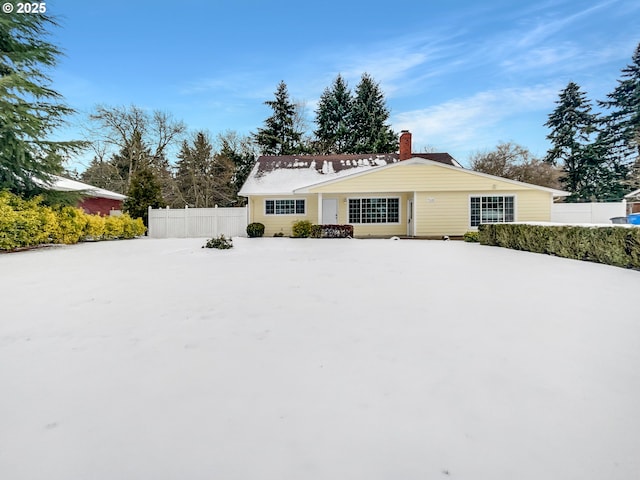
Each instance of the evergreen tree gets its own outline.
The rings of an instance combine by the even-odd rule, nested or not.
[[[29,195],[40,191],[32,179],[48,182],[51,174],[61,173],[64,155],[79,151],[83,147],[83,142],[56,142],[48,140],[47,136],[56,128],[64,124],[64,118],[74,111],[63,104],[61,95],[50,87],[50,80],[44,71],[55,66],[60,52],[55,46],[45,40],[47,27],[56,25],[55,21],[46,14],[0,14],[0,189],[8,189],[16,194]]]
[[[137,170],[132,179],[130,187],[127,193],[127,198],[124,202],[123,206],[123,210],[128,213],[134,218],[142,217],[145,226],[148,226],[148,207],[157,208],[163,208],[166,204],[162,197],[160,184],[153,171],[149,166],[144,166]]]
[[[118,153],[114,154],[111,160],[112,165],[117,169],[119,176],[125,180],[125,191],[130,187],[133,176],[139,168],[150,167],[152,162],[150,149],[144,143],[142,137],[142,133],[137,129],[124,145]]]
[[[608,100],[598,102],[602,106],[613,111],[605,117],[603,122],[605,131],[608,138],[609,154],[620,169],[624,170],[631,175],[632,186],[640,186],[640,130],[640,45],[639,43],[632,57],[632,64],[622,69],[622,74],[617,86],[611,93],[607,95]]]
[[[314,131],[317,141],[317,146],[318,153],[325,154],[341,154],[347,152],[350,142],[351,133],[350,126],[351,122],[352,100],[352,95],[345,81],[339,74],[330,88],[326,88],[320,98],[316,115],[316,123],[319,127]]]
[[[243,204],[247,200],[243,197],[238,197],[237,194],[244,184],[255,164],[257,156],[257,152],[255,150],[255,146],[252,142],[250,137],[242,136],[232,131],[228,131],[223,134],[218,134],[218,141],[221,147],[219,155],[233,162],[234,170],[231,182],[235,197],[235,205]]]
[[[383,94],[379,86],[369,74],[365,73],[356,87],[351,116],[351,129],[352,135],[348,151],[352,153],[391,153],[397,151],[398,145],[397,135],[390,127],[387,122],[390,114],[385,102]]]
[[[556,109],[551,113],[545,125],[551,129],[551,133],[546,138],[552,142],[552,148],[548,151],[544,160],[553,165],[561,165],[563,172],[561,182],[564,188],[571,192],[570,201],[586,200],[591,199],[591,193],[594,187],[594,182],[598,183],[602,175],[602,159],[599,155],[603,151],[598,148],[591,148],[592,135],[596,130],[597,117],[591,112],[592,107],[590,102],[577,84],[570,81],[566,88],[560,92],[559,98]]]
[[[208,208],[216,205],[227,206],[233,204],[235,196],[231,183],[234,172],[234,165],[228,158],[213,151],[213,146],[207,134],[203,132],[197,132],[191,144],[185,141],[178,156],[176,180],[183,201],[191,207],[200,208]]]
[[[296,128],[296,114],[297,108],[295,104],[290,100],[286,84],[282,80],[275,91],[275,100],[263,102],[273,110],[273,115],[266,119],[264,123],[264,128],[259,128],[257,134],[254,134],[255,141],[264,155],[290,155],[300,153],[304,150],[301,141],[303,132]]]

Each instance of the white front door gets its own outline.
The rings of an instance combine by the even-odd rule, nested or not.
[[[337,199],[327,198],[329,199],[322,199],[322,224],[327,224],[334,225],[338,223]]]
[[[413,203],[413,199],[408,199],[407,204],[407,236],[414,236],[414,220]]]

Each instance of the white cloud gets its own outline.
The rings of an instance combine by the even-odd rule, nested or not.
[[[563,15],[553,18],[546,16],[539,19],[537,25],[518,40],[517,46],[523,48],[529,48],[546,40],[553,35],[566,29],[570,25],[586,17],[596,13],[614,3],[618,0],[607,0],[575,13],[567,16]]]
[[[535,111],[546,110],[550,111],[557,97],[559,89],[555,86],[543,86],[484,91],[467,98],[455,99],[427,108],[394,114],[393,125],[396,130],[408,129],[413,133],[414,139],[452,149],[467,149],[480,142],[487,131],[513,116]]]

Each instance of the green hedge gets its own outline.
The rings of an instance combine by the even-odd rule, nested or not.
[[[557,226],[518,224],[481,224],[478,229],[480,243],[484,245],[500,246],[520,250],[600,263],[627,268],[640,269],[640,228],[611,226],[607,227]]]
[[[29,200],[25,200],[4,190],[0,195],[0,250],[11,250],[44,244],[73,244],[80,241],[131,238],[143,235],[145,231],[144,224],[140,218],[134,220],[126,214],[116,217],[103,217],[85,214],[81,209],[70,207],[50,207],[42,205],[39,197]]]

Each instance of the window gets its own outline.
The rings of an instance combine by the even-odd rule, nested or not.
[[[514,196],[476,196],[470,198],[470,223],[473,228],[481,223],[488,223],[511,222],[515,221]]]
[[[372,223],[399,223],[399,198],[357,198],[355,199],[349,199],[349,223],[361,224]]]
[[[282,200],[265,200],[265,215],[305,215],[305,199],[284,199]]]

